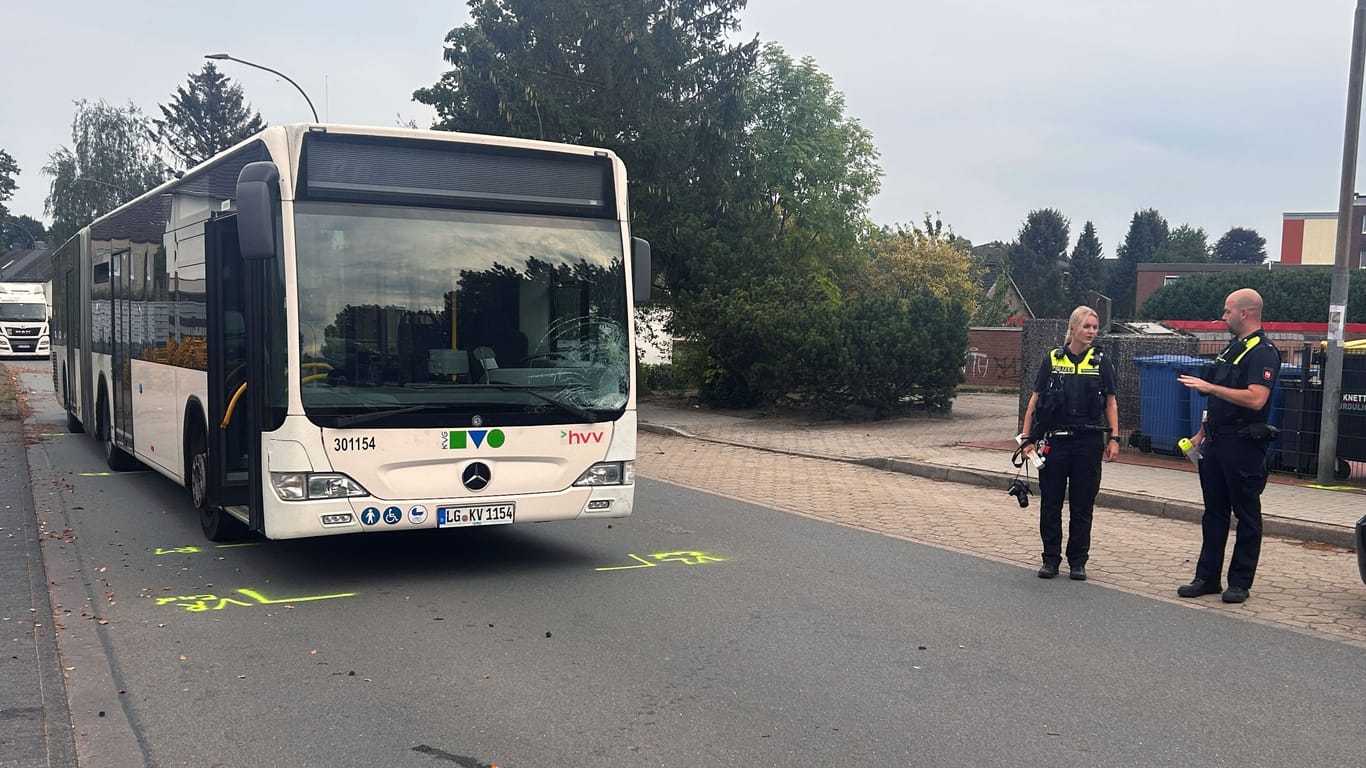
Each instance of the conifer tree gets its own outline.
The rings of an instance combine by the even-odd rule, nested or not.
[[[261,130],[264,126],[261,116],[245,102],[241,86],[230,82],[211,62],[206,62],[200,72],[191,74],[187,86],[179,86],[169,105],[159,104],[163,118],[152,120],[155,130],[152,137],[171,154],[182,169],[191,168]]]

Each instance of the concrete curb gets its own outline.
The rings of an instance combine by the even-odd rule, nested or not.
[[[740,443],[697,435],[674,427],[640,423],[639,429],[647,432],[808,458],[837,461],[916,476],[928,479],[1005,490],[1012,475],[981,470],[900,459],[878,458],[851,459],[817,455]],[[1203,515],[1203,505],[1149,496],[1137,496],[1102,490],[1095,501],[1098,506],[1198,523]],[[1278,517],[1263,512],[1263,534],[1326,544],[1350,550],[1356,548],[1353,529]]]

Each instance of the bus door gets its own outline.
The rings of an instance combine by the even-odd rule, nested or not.
[[[259,423],[256,402],[262,390],[247,362],[251,326],[260,320],[248,310],[246,266],[239,249],[235,214],[214,216],[206,225],[205,254],[206,279],[208,404],[208,478],[207,497],[210,507],[247,506],[251,508],[254,525],[259,514]]]
[[[110,267],[112,271],[111,288],[112,340],[111,349],[111,420],[110,427],[113,444],[132,454],[133,436],[131,362],[130,358],[134,344],[132,319],[131,249],[122,249],[112,252]]]

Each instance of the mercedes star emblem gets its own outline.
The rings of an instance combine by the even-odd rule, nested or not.
[[[481,462],[475,462],[468,465],[462,472],[462,482],[466,488],[472,491],[479,491],[484,489],[489,483],[491,479],[491,471],[488,465]]]
[[[476,414],[471,419],[472,426],[479,427],[483,425],[483,420],[481,416]]]

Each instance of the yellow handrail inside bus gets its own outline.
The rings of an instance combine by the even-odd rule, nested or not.
[[[237,389],[226,408],[224,416],[220,424],[220,428],[227,428],[231,418],[235,406],[247,387],[247,383],[243,382]]]
[[[335,368],[329,363],[324,361],[301,362],[300,368],[304,370],[312,370],[321,369],[321,371],[301,376],[300,380],[301,384],[307,384],[328,378],[328,373]]]

